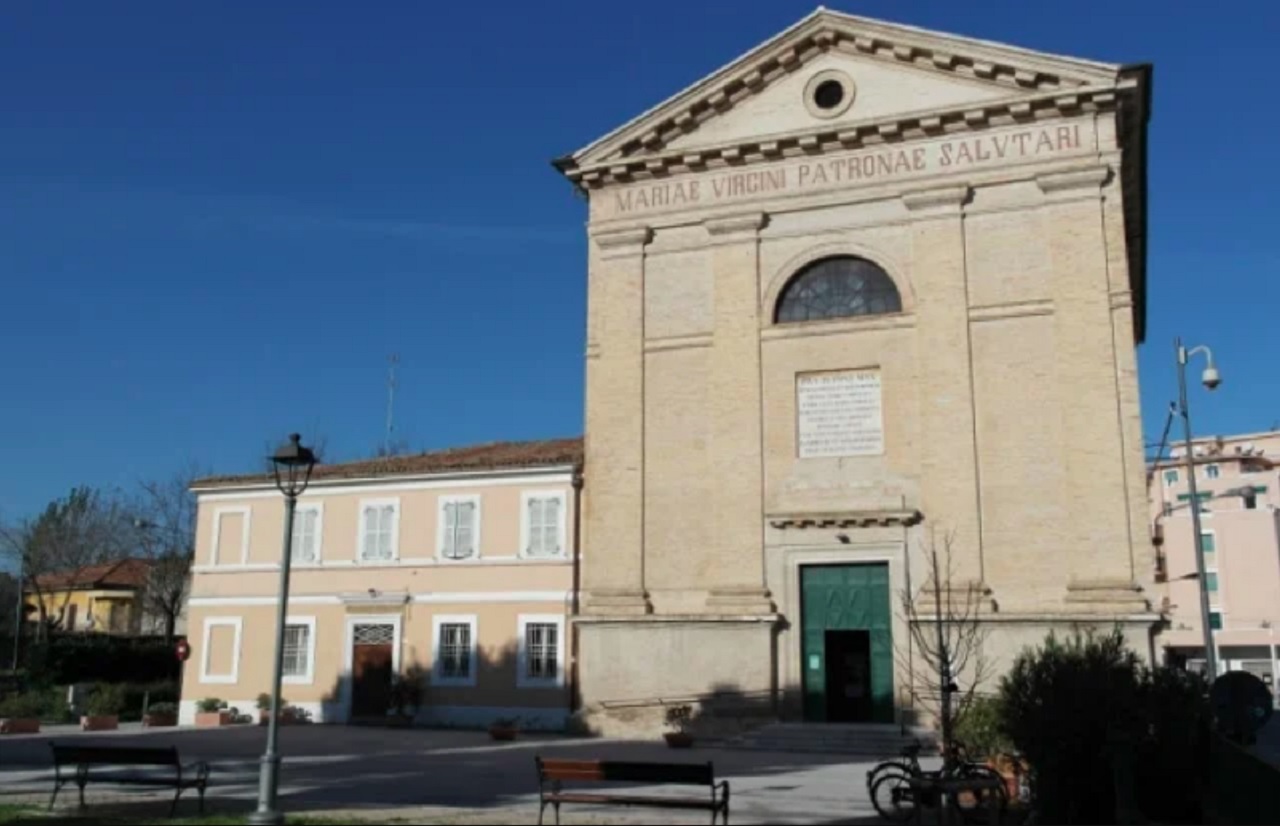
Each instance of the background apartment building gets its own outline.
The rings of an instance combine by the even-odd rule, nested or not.
[[[1194,443],[1193,456],[1202,522],[1202,545],[1211,610],[1210,621],[1221,669],[1252,671],[1274,689],[1279,674],[1276,651],[1280,612],[1280,430],[1264,433],[1201,439]],[[1149,479],[1153,536],[1158,548],[1157,579],[1162,582],[1164,610],[1169,621],[1157,640],[1169,656],[1194,668],[1204,668],[1204,650],[1185,454],[1181,447],[1153,466]]]
[[[581,459],[580,439],[494,444],[417,455],[317,467],[310,486],[299,499],[293,533],[293,569],[284,661],[284,699],[322,723],[385,719],[392,708],[392,682],[402,675],[425,688],[415,719],[424,723],[476,726],[515,716],[524,728],[561,727],[570,709],[568,625],[576,574],[576,475]],[[184,678],[181,719],[190,723],[199,699],[219,697],[244,712],[254,708],[257,695],[270,691],[285,500],[267,475],[207,479],[198,483],[197,551],[189,609],[191,655]]]

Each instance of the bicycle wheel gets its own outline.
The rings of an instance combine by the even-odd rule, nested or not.
[[[910,821],[915,817],[917,805],[914,792],[911,788],[908,774],[895,771],[881,774],[872,785],[870,794],[873,805],[879,815],[892,822],[903,823]]]
[[[1008,793],[1003,777],[992,768],[979,764],[964,764],[957,768],[956,777],[961,778],[994,780],[996,784],[993,788],[977,789],[952,796],[950,803],[965,823],[985,823],[989,821],[991,806],[996,806],[1001,821],[1008,806]]]
[[[905,762],[889,760],[880,763],[867,773],[866,786],[869,792],[875,781],[887,772],[892,771],[908,775],[912,774],[917,770],[913,767]]]

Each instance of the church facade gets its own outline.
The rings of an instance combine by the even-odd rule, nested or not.
[[[924,686],[910,646],[914,609],[943,593],[978,594],[987,656],[998,667],[1051,630],[1119,625],[1135,648],[1146,653],[1155,623],[1135,349],[1143,336],[1145,288],[1145,152],[1151,69],[1056,56],[821,10],[609,134],[555,163],[589,201],[589,278],[582,611],[576,618],[578,686],[586,720],[600,732],[652,731],[673,702],[755,704],[767,715],[814,721],[910,722]],[[935,584],[930,551],[945,559]]]

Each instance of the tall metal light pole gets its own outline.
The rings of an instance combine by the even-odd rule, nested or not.
[[[276,485],[285,496],[285,517],[277,618],[276,641],[268,734],[266,749],[261,759],[258,809],[246,819],[249,824],[276,826],[284,823],[284,816],[277,806],[280,759],[277,746],[283,671],[284,648],[291,565],[293,524],[297,498],[306,488],[316,461],[314,453],[300,444],[300,435],[295,433],[290,435],[288,442],[277,450],[272,459]]]
[[[1196,479],[1192,432],[1189,415],[1186,370],[1189,358],[1199,352],[1205,353],[1207,365],[1202,375],[1202,382],[1210,391],[1221,385],[1221,378],[1213,360],[1212,351],[1206,346],[1198,346],[1189,350],[1183,346],[1181,338],[1176,338],[1175,343],[1180,394],[1179,411],[1183,421],[1185,450],[1185,465],[1188,478],[1188,490],[1196,565],[1205,653],[1206,673],[1210,681],[1217,678],[1217,658],[1214,646],[1214,636],[1210,621],[1210,608],[1204,559],[1200,507]]]

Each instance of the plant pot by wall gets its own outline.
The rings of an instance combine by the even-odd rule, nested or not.
[[[220,711],[218,712],[200,712],[196,714],[195,722],[197,727],[221,727],[233,724],[234,718],[230,711]]]
[[[81,717],[81,727],[83,731],[91,732],[102,731],[110,731],[118,729],[118,716],[114,715],[86,715]]]
[[[0,734],[36,734],[40,732],[40,723],[39,719],[33,718],[4,718],[0,720]]]
[[[285,709],[280,712],[279,721],[279,725],[290,725],[298,723],[299,719],[293,710],[289,709]],[[261,726],[268,726],[270,719],[270,714],[269,710],[259,710],[258,724]]]
[[[671,748],[686,749],[692,747],[694,741],[691,734],[684,732],[667,732],[663,735],[667,745]]]
[[[502,741],[504,742],[516,740],[518,735],[518,729],[510,726],[490,726],[489,731],[490,737],[495,741]]]
[[[143,717],[143,728],[172,727],[177,725],[177,718],[176,714],[168,713],[149,713]]]

